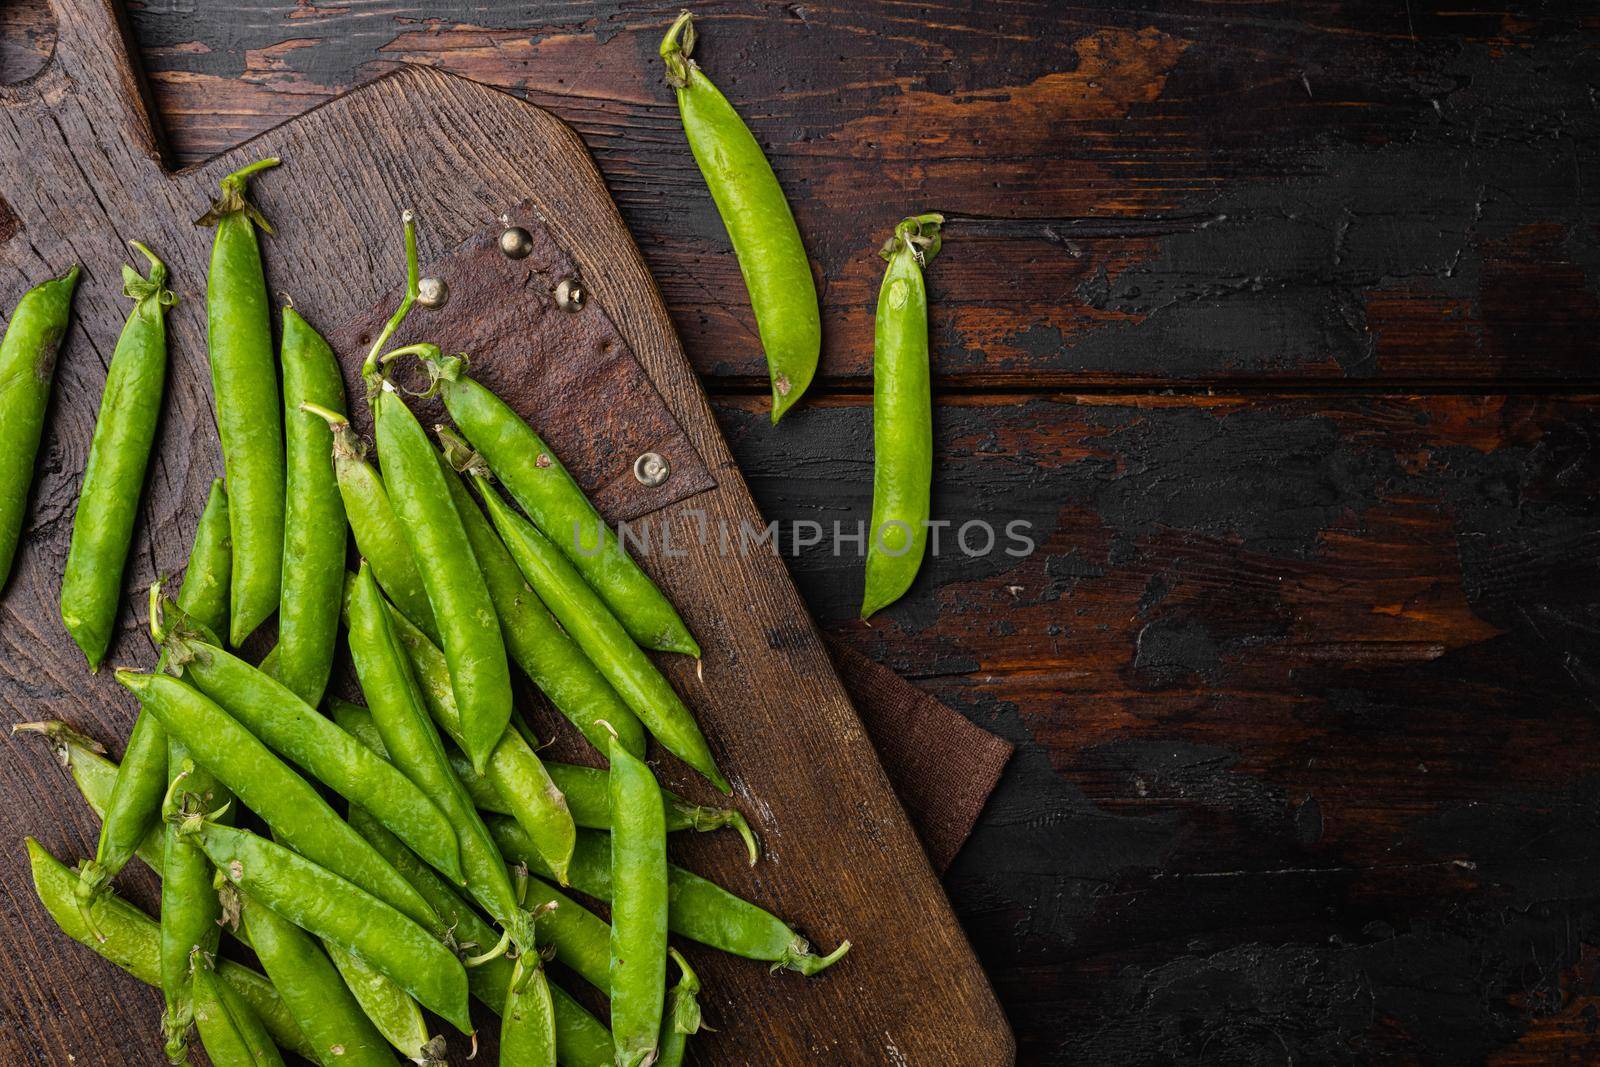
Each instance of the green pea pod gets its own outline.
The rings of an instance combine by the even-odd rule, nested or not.
[[[647,765],[615,742],[609,752],[613,828],[610,837],[610,870],[613,887],[610,965],[612,1028],[617,1067],[644,1067],[656,1059],[664,1004],[668,909],[665,817],[661,791]]]
[[[940,214],[927,214],[902,220],[881,253],[889,263],[879,295],[875,323],[873,426],[874,432],[874,492],[866,565],[865,590],[860,615],[863,620],[902,597],[915,578],[925,554],[930,508],[933,445],[931,378],[928,335],[928,309],[923,269],[940,249]]]
[[[674,933],[731,954],[772,963],[772,970],[789,969],[809,976],[817,973],[841,959],[851,946],[847,940],[826,957],[812,954],[808,941],[778,917],[683,868],[668,865],[669,929]],[[580,831],[569,872],[573,889],[600,900],[611,901],[615,891],[609,856],[614,845],[605,834],[588,830]],[[486,820],[502,852],[514,862],[523,862],[535,875],[548,876],[539,866],[537,854],[514,821],[493,815]]]
[[[543,765],[551,780],[564,796],[576,826],[584,828],[609,831],[611,826],[608,774],[604,769],[546,761]],[[731,826],[739,833],[747,848],[750,865],[754,865],[759,857],[759,841],[743,815],[736,810],[695,804],[663,789],[667,829],[669,833],[687,830],[707,832]],[[511,815],[510,806],[487,777],[477,776],[464,758],[451,752],[451,763],[476,806],[482,811]]]
[[[444,357],[436,346],[420,345],[410,349],[422,358],[456,425],[519,504],[584,577],[639,644],[651,649],[700,656],[701,650],[671,602],[627,552],[573,478],[543,440],[512,408],[481,384],[467,376],[463,356]]]
[[[528,833],[560,883],[565,884],[565,872],[575,840],[575,826],[563,795],[551,780],[537,754],[517,730],[508,726],[489,758],[481,778]],[[462,743],[461,721],[450,685],[445,656],[389,604],[392,631],[406,654],[421,697],[433,719],[458,745]],[[464,761],[470,771],[470,761]]]
[[[345,569],[347,522],[338,482],[330,459],[333,435],[328,423],[317,415],[300,410],[303,403],[314,404],[326,410],[343,411],[344,386],[337,360],[327,342],[292,308],[283,309],[281,346],[287,451],[287,492],[275,676],[309,705],[319,704],[332,669]]]
[[[104,757],[104,746],[59,721],[44,721],[13,724],[12,733],[32,733],[43,737],[49,744],[58,762],[68,770],[81,794],[94,814],[102,819],[112,797],[119,768],[118,764]],[[158,825],[151,828],[136,850],[136,854],[159,878],[164,868],[164,826]]]
[[[492,521],[519,568],[559,621],[638,718],[663,746],[710,780],[720,791],[731,794],[732,788],[717,766],[706,741],[692,714],[659,671],[573,567],[530,522],[513,512],[481,474],[473,478]]]
[[[166,287],[167,266],[141,243],[131,242],[151,263],[148,280],[127,264],[123,266],[124,294],[135,301],[111,358],[78,503],[60,597],[61,616],[66,629],[85,656],[92,671],[97,671],[111,642],[120,605],[122,580],[161,406],[167,367],[165,312],[177,299]]]
[[[445,812],[407,776],[376,755],[273,678],[223,650],[204,641],[175,632],[166,642],[175,669],[197,690],[214,701],[246,731],[351,802],[365,806],[427,860],[459,882],[464,878],[455,828]]]
[[[425,864],[370,816],[353,806],[349,821],[424,895],[449,926],[461,952],[487,947],[497,939],[494,930]],[[562,1067],[608,1067],[612,1064],[610,1031],[557,985],[551,987],[557,1037],[557,1058]],[[468,981],[472,995],[498,1014],[502,1014],[515,963],[502,955],[468,969]],[[381,749],[381,741],[365,709],[336,700],[333,711],[352,732]],[[599,928],[588,935],[599,944],[599,974],[603,978],[607,966],[609,929],[603,922],[574,903],[571,908],[586,915],[590,926]],[[555,945],[560,959],[559,940],[547,925],[566,905],[559,902],[541,921],[541,938]]]
[[[525,887],[524,905],[541,908],[552,905],[539,921],[539,939],[554,947],[557,959],[604,993],[609,989],[609,926],[597,916],[544,882],[528,881]],[[492,930],[469,909],[451,906],[449,901],[460,897],[439,892],[440,880],[402,846],[397,849],[372,830],[372,817],[352,808],[351,822],[429,901],[454,932],[462,948],[485,949],[496,941]],[[381,754],[387,754],[371,716],[365,709],[337,700],[333,708],[337,720],[355,736]],[[502,963],[503,956],[473,967],[469,972],[475,994],[499,1011],[501,1006],[487,994],[503,997],[509,968],[492,978],[484,977],[490,987],[487,993],[479,988],[480,977]],[[517,840],[533,851],[525,834],[516,827]]]
[[[94,859],[84,864],[80,872],[79,899],[84,902],[100,895],[136,852],[149,832],[156,826],[167,781],[168,739],[162,723],[141,708],[128,740],[112,797],[104,816]]]
[[[209,859],[190,841],[178,838],[174,823],[164,823],[163,866],[161,870],[160,944],[161,980],[164,1002],[163,1030],[168,1061],[175,1064],[187,1063],[187,1033],[194,1020],[192,997],[193,989],[191,958],[196,950],[213,956],[217,949],[221,912]],[[181,743],[169,739],[168,768],[172,781],[167,794],[179,811],[223,812],[231,796],[209,771],[196,767]]]
[[[491,597],[454,504],[442,468],[424,430],[391,384],[384,380],[372,402],[377,445],[389,497],[422,576],[450,670],[467,753],[480,772],[509,722],[512,703],[509,670],[504,643]]]
[[[220,196],[197,224],[215,227],[207,290],[207,337],[217,425],[231,499],[230,518],[234,555],[230,609],[230,643],[237,646],[277,609],[280,594],[286,497],[284,441],[267,290],[256,229],[271,233],[271,227],[245,196],[248,178],[281,162],[268,157],[222,178]]]
[[[183,681],[167,676],[118,670],[117,680],[138,696],[145,710],[154,714],[171,735],[186,746],[198,764],[207,768],[288,845],[314,863],[319,864],[429,929],[440,930],[438,918],[402,877],[336,814],[316,790],[217,704]]]
[[[602,753],[610,742],[602,722],[610,723],[632,753],[643,755],[646,743],[645,729],[571,638],[567,636],[520,572],[500,538],[458,474],[447,467],[446,480],[494,602],[509,655],[561,713]],[[434,429],[447,448],[465,449],[465,444],[441,426]]]
[[[399,985],[355,956],[329,942],[324,948],[342,980],[347,994],[354,997],[363,1016],[381,1037],[413,1063],[425,1065],[442,1064],[446,1043],[443,1035],[431,1035],[420,1005]]]
[[[421,1003],[466,1033],[473,1032],[466,1005],[467,981],[461,963],[432,933],[377,897],[303,855],[254,834],[201,819],[185,820],[183,832],[193,834],[227,880],[302,929],[359,957],[397,983]],[[364,850],[372,848],[357,834]]]
[[[177,600],[180,609],[191,619],[217,634],[225,633],[227,625],[232,552],[227,496],[222,479],[214,479],[199,521],[183,582]]]
[[[556,1067],[558,1061],[556,1020],[552,991],[537,953],[527,953],[517,957],[504,1008],[500,1036],[501,1062],[526,1067]]]
[[[392,1067],[395,1061],[383,1038],[366,1016],[334,965],[312,937],[248,895],[236,894],[241,922],[262,965],[284,999],[299,1028],[317,1051],[316,1061],[324,1067]]]
[[[401,612],[437,645],[438,630],[419,571],[378,471],[365,457],[366,445],[353,431],[345,416],[308,403],[304,409],[323,418],[331,426],[334,467],[347,518],[362,558],[366,560],[381,588]]]
[[[253,1011],[216,976],[212,958],[197,948],[191,960],[195,1023],[213,1067],[282,1067],[284,1061],[264,1027]]]
[[[748,292],[771,376],[773,424],[798,401],[816,374],[821,344],[820,308],[809,262],[789,205],[767,158],[733,106],[690,58],[696,38],[690,14],[684,10],[665,35],[658,50],[667,67],[666,81],[674,88],[686,138],[733,245]]]
[[[683,1067],[688,1037],[702,1029],[701,1009],[697,997],[701,987],[698,977],[678,951],[669,947],[668,952],[680,969],[680,980],[667,995],[663,1026],[659,1047],[661,1051],[654,1067]]]
[[[440,737],[428,717],[405,656],[395,636],[389,613],[368,567],[363,562],[350,597],[348,639],[359,682],[390,759],[444,812],[456,829],[468,891],[489,912],[517,948],[532,948],[531,934],[502,860],[482,821],[449,766]]]
[[[75,265],[65,275],[32,288],[17,303],[0,344],[0,587],[9,578],[25,515],[60,345],[66,333],[72,300],[80,271]]]
[[[108,893],[94,902],[92,924],[79,910],[75,896],[76,874],[58,861],[33,838],[25,838],[37,894],[48,913],[66,935],[89,948],[146,984],[160,985],[158,924],[132,905]],[[256,971],[225,959],[218,966],[219,977],[257,1014],[276,1044],[314,1061],[316,1054],[296,1024],[271,982]]]

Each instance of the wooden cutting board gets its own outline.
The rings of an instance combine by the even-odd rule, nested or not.
[[[768,975],[762,965],[696,949],[712,1033],[697,1042],[696,1061],[709,1064],[1005,1064],[1015,1059],[1011,1033],[778,557],[727,553],[694,535],[703,523],[762,526],[645,267],[579,138],[545,111],[474,83],[415,67],[360,88],[198,168],[169,174],[117,11],[104,0],[55,0],[59,39],[51,63],[28,83],[0,88],[0,300],[8,309],[29,285],[83,263],[76,320],[62,354],[32,507],[15,574],[0,599],[0,709],[9,721],[62,717],[121,751],[135,708],[106,671],[92,677],[60,625],[56,603],[77,490],[109,355],[126,311],[118,274],[130,237],[150,242],[171,264],[181,301],[171,318],[172,364],[162,430],[128,580],[129,593],[181,568],[209,480],[220,471],[204,342],[204,279],[211,237],[193,226],[223,175],[249,159],[280,154],[286,166],[257,182],[256,199],[278,231],[265,242],[270,284],[328,332],[362,321],[402,277],[397,218],[402,206],[420,212],[424,260],[437,263],[521,204],[578,272],[592,300],[643,372],[685,453],[684,477],[706,482],[643,503],[615,467],[637,443],[621,431],[582,474],[616,518],[644,512],[671,529],[679,557],[643,561],[681,609],[706,650],[703,682],[681,658],[665,666],[695,709],[768,851],[758,868],[746,869],[729,834],[675,844],[681,860],[785,916],[825,949],[848,937],[856,950],[824,976]],[[31,738],[0,743],[0,795],[8,826],[1,841],[0,1059],[9,1064],[157,1064],[159,996],[60,935],[37,905],[28,878],[21,837],[31,833],[68,861],[92,851],[96,827],[66,777]],[[636,388],[589,391],[589,424],[627,427]],[[148,665],[153,657],[130,611],[110,662]],[[503,382],[517,379],[516,360],[559,359],[559,346],[499,349],[493,373]],[[118,885],[133,901],[154,908],[154,881],[131,866]],[[702,799],[709,793],[676,763],[660,762],[666,784]],[[641,92],[657,91],[657,72],[640,69]],[[350,372],[361,353],[341,351]]]

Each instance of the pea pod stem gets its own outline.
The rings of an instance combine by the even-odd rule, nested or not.
[[[668,992],[660,1041],[660,1054],[654,1067],[682,1067],[686,1051],[688,1037],[708,1027],[704,1026],[697,997],[701,987],[698,977],[684,958],[676,949],[669,946],[668,953],[680,970],[680,981]]]

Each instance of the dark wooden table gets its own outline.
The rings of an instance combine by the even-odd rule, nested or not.
[[[143,0],[130,13],[174,160],[200,160],[400,63],[431,64],[526,95],[581,131],[649,262],[767,518],[855,526],[869,512],[871,312],[881,265],[872,253],[900,214],[937,208],[951,219],[930,277],[939,402],[935,514],[953,522],[1029,520],[1038,550],[1025,558],[946,551],[900,604],[869,628],[856,621],[861,563],[817,547],[789,562],[820,623],[1018,745],[1017,757],[946,884],[1014,1022],[1024,1062],[1073,1064],[1592,1063],[1600,1059],[1600,534],[1600,365],[1600,16],[1581,3],[1154,3],[1138,5],[793,3],[703,5],[701,58],[768,148],[824,282],[825,364],[811,401],[775,431],[765,423],[765,373],[735,263],[685,145],[653,52],[672,5],[507,2]],[[0,61],[12,77],[49,45],[39,0],[10,0]]]

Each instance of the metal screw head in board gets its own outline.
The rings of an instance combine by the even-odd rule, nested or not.
[[[571,313],[581,310],[587,299],[587,289],[580,280],[572,278],[568,278],[559,282],[554,291],[555,302],[562,310]]]
[[[419,280],[416,300],[418,304],[426,308],[435,309],[443,306],[449,302],[449,287],[441,278],[427,277]]]
[[[634,476],[644,486],[655,487],[664,483],[670,475],[670,466],[664,457],[654,452],[647,452],[637,458],[633,467]]]
[[[501,233],[499,240],[499,247],[503,254],[512,259],[522,259],[531,254],[533,244],[531,236],[527,230],[519,226],[510,226]]]

